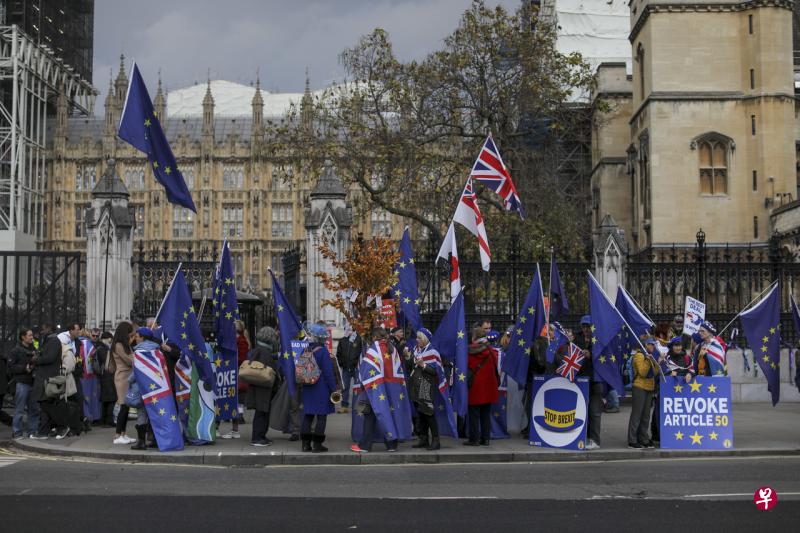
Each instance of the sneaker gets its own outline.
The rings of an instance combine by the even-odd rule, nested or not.
[[[250,444],[251,446],[260,447],[264,447],[272,445],[272,441],[268,439],[252,442]]]
[[[367,453],[370,451],[368,450],[362,449],[357,445],[359,444],[353,444],[350,446],[350,450],[357,453]]]
[[[41,436],[37,434],[33,434],[33,433],[29,435],[29,438],[35,440],[47,440],[49,437],[47,435]]]
[[[590,439],[588,439],[586,443],[586,450],[595,450],[600,449],[600,445]]]
[[[239,432],[240,431],[230,431],[229,433],[223,434],[221,438],[226,439],[239,439],[241,436]]]
[[[57,434],[55,438],[58,440],[61,440],[72,435],[69,427],[68,427],[63,430]]]
[[[641,445],[643,444],[635,443],[628,443],[628,448],[635,449],[642,449],[646,446]]]
[[[133,439],[124,435],[120,435],[113,440],[113,444],[131,444],[137,441],[135,440],[137,439]]]
[[[641,446],[645,448],[654,448],[655,446],[653,442],[654,441],[647,441],[646,443],[642,443]]]

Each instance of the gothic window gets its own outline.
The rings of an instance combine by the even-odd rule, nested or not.
[[[88,206],[85,205],[75,206],[75,238],[81,238],[86,236],[85,216]]]
[[[243,166],[238,165],[226,166],[223,169],[223,188],[228,189],[239,189],[243,188],[244,174]]]
[[[336,243],[336,239],[337,227],[330,214],[328,214],[325,220],[322,225],[321,230],[321,234],[323,239],[330,247],[335,249]]]
[[[195,165],[189,164],[179,166],[180,171],[183,177],[188,189],[191,191],[194,187],[195,179]]]
[[[229,204],[227,205],[223,205],[223,219],[222,223],[223,229],[223,235],[226,237],[237,237],[241,238],[243,235],[243,204]]]
[[[173,232],[173,238],[180,239],[193,237],[194,218],[194,213],[190,210],[183,207],[177,207],[173,207],[173,222],[172,226]]]
[[[233,253],[231,257],[234,274],[234,282],[236,287],[241,288],[243,287],[242,283],[243,277],[243,255],[240,253]]]
[[[143,165],[126,165],[124,172],[124,179],[126,186],[130,191],[137,190],[144,190],[144,177],[145,173]]]
[[[391,214],[387,211],[383,209],[376,208],[371,211],[370,217],[371,229],[371,234],[374,236],[378,236],[387,237],[391,236],[392,226]]]
[[[133,206],[134,210],[135,221],[134,236],[140,238],[144,237],[145,213],[145,208],[142,204]]]
[[[727,189],[729,162],[729,153],[734,147],[731,139],[719,134],[709,134],[694,140],[693,145],[698,149],[700,186],[701,194],[710,195],[727,195]]]
[[[96,183],[96,165],[78,165],[76,175],[76,190],[81,191],[91,191]]]
[[[271,234],[273,238],[282,239],[280,238],[290,239],[293,234],[293,208],[292,204],[273,204],[272,209],[272,227]]]

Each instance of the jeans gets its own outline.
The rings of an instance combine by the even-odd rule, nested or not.
[[[251,442],[256,443],[265,440],[268,432],[270,415],[269,411],[262,411],[256,410],[253,417]]]
[[[300,431],[300,425],[301,411],[300,407],[301,403],[301,398],[302,386],[298,384],[295,388],[295,393],[290,398],[289,420],[290,430],[291,434],[298,434]]]
[[[468,410],[469,442],[478,442],[479,438],[483,442],[489,442],[491,434],[491,404],[482,404],[478,405],[470,405]]]
[[[28,419],[27,422],[28,433],[30,434],[38,432],[40,413],[40,407],[38,402],[33,400],[31,392],[32,385],[21,383],[17,383],[14,398],[15,402],[15,406],[12,426],[14,435],[22,434],[22,421],[24,412],[27,406]]]
[[[300,430],[302,434],[312,434],[312,424],[316,417],[316,422],[314,425],[314,429],[313,434],[316,435],[324,436],[326,427],[327,415],[322,415],[304,414]]]
[[[645,444],[649,441],[648,433],[650,422],[650,413],[653,396],[653,391],[646,391],[637,387],[633,387],[632,390],[633,403],[628,428],[628,443],[632,444],[636,443]]]
[[[607,403],[606,408],[619,408],[620,402],[619,396],[616,389],[611,388],[608,393],[606,397]]]
[[[342,401],[341,403],[343,408],[348,408],[350,405],[350,388],[351,380],[354,384],[357,380],[357,373],[356,369],[344,369],[344,367],[341,371],[342,379]]]

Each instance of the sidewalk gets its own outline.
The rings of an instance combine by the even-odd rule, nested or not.
[[[620,413],[604,414],[602,418],[602,449],[590,452],[565,451],[528,446],[527,440],[515,435],[509,439],[492,441],[489,447],[474,448],[462,446],[460,439],[442,438],[442,450],[437,452],[419,451],[410,447],[413,442],[402,443],[397,453],[387,453],[383,444],[375,444],[371,454],[355,454],[349,450],[350,414],[337,414],[329,416],[326,446],[331,450],[326,453],[301,453],[299,442],[288,442],[288,436],[270,430],[268,436],[275,441],[271,447],[257,448],[249,446],[250,424],[241,427],[242,438],[237,440],[219,439],[213,446],[190,446],[180,452],[132,451],[128,445],[112,445],[113,429],[94,428],[91,432],[59,441],[52,439],[41,441],[25,439],[13,442],[13,446],[23,451],[39,454],[137,462],[231,466],[355,464],[443,463],[618,460],[644,458],[667,458],[713,456],[800,455],[800,404],[786,403],[773,408],[770,404],[734,404],[734,449],[725,451],[633,450],[627,448],[626,433],[630,407],[623,403]],[[252,412],[247,412],[246,419],[251,420]],[[225,422],[223,433],[231,427]],[[133,431],[133,423],[129,423],[128,430]]]

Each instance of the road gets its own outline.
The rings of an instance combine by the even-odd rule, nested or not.
[[[92,531],[143,520],[165,531],[207,531],[221,528],[326,531],[378,528],[382,531],[579,531],[670,531],[682,528],[741,531],[755,527],[785,531],[796,530],[800,512],[800,457],[643,460],[571,463],[362,466],[334,466],[239,468],[112,463],[32,457],[7,451],[0,456],[0,500],[10,513],[3,512],[3,531]],[[778,491],[779,503],[772,512],[758,511],[751,500],[756,488],[767,485]]]

